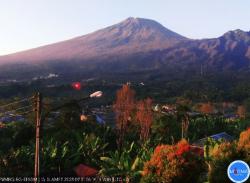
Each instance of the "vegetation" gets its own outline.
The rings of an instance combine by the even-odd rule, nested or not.
[[[115,152],[110,152],[108,157],[100,157],[103,162],[101,166],[100,175],[109,176],[120,176],[124,177],[131,182],[139,182],[140,179],[142,174],[142,169],[145,161],[149,160],[151,154],[153,150],[152,148],[137,146],[137,148],[133,141],[132,143],[129,148],[129,149],[125,148],[124,147],[120,153],[117,149]]]
[[[43,122],[41,158],[40,163],[42,176],[76,176],[75,167],[82,163],[99,171],[98,177],[113,176],[122,177],[128,182],[205,182],[208,174],[209,182],[224,182],[229,181],[224,172],[230,162],[238,158],[250,163],[250,130],[245,130],[250,126],[247,103],[242,103],[235,111],[239,113],[240,118],[231,121],[226,119],[222,113],[212,113],[216,106],[211,103],[205,102],[197,116],[190,113],[197,107],[190,99],[178,97],[173,112],[153,111],[154,100],[135,93],[131,85],[124,85],[117,92],[117,96],[112,106],[116,117],[114,124],[98,124],[90,115],[85,122],[80,121],[81,107],[78,103],[73,103],[58,111],[58,116],[49,115]],[[29,116],[26,122],[13,122],[7,123],[0,130],[0,176],[33,176],[34,168],[35,130],[32,122],[33,116]],[[204,148],[198,148],[193,146],[193,142],[220,132],[226,132],[232,135],[236,140],[230,143],[208,139]],[[48,111],[54,102],[59,103],[56,99],[50,100],[46,99]]]
[[[236,160],[242,160],[248,163],[249,164],[250,163],[249,148],[250,133],[250,129],[247,130],[242,132],[238,141],[234,141],[233,143],[225,143],[217,144],[212,148],[210,161],[209,162],[209,182],[213,183],[213,182],[217,183],[222,182],[231,182],[227,176],[224,172],[226,172],[228,167],[230,163]]]
[[[175,145],[160,145],[155,148],[154,153],[149,161],[145,163],[144,172],[144,176],[141,182],[164,182],[168,183],[177,182],[185,182],[189,183],[198,182],[201,180],[202,175],[205,171],[205,162],[203,158],[203,150],[195,152],[186,140],[181,140]]]

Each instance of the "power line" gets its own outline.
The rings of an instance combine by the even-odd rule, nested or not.
[[[34,105],[30,105],[22,107],[16,109],[2,112],[2,114],[0,114],[0,116],[2,116],[6,114],[7,113],[14,112],[24,109],[32,107]]]
[[[4,121],[6,120],[11,121],[19,121],[21,117],[22,122],[24,120],[25,120],[24,116],[33,112],[35,110],[31,110],[29,111],[25,111],[27,112],[19,113],[14,115],[12,114],[5,117],[7,118],[2,120]],[[0,119],[3,119],[1,117],[0,115]]]
[[[35,111],[34,110],[30,110],[22,113],[16,113],[15,116],[16,116],[20,115],[18,116],[23,115],[30,113]]]
[[[10,103],[0,106],[0,108],[5,108],[14,104],[17,104],[22,102],[27,101],[34,98],[35,97],[28,97],[30,98],[26,98],[16,101]]]

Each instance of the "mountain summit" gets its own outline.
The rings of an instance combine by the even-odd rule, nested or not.
[[[182,40],[188,39],[166,28],[154,20],[139,18],[133,18],[131,17],[119,23],[83,36],[78,37],[65,41],[41,47],[1,57],[0,58],[0,64],[14,62],[20,63],[23,62],[36,62],[56,61],[75,60],[87,60],[95,58],[106,57],[117,55],[121,56],[122,55],[132,54],[140,52],[145,52],[160,49],[165,49]]]
[[[15,79],[19,77],[31,78],[52,73],[56,73],[61,76],[72,76],[79,77],[83,75],[87,77],[99,75],[102,77],[112,74],[116,74],[125,73],[125,75],[129,75],[128,73],[135,72],[168,73],[167,70],[174,71],[177,69],[188,71],[200,71],[202,67],[203,72],[231,70],[249,70],[250,66],[250,32],[245,32],[241,30],[230,31],[217,38],[195,40],[186,38],[166,28],[156,21],[147,19],[130,17],[121,22],[89,34],[61,42],[29,50],[0,57],[0,81],[11,78]]]

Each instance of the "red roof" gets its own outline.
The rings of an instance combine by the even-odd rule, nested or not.
[[[82,177],[88,177],[95,176],[98,172],[99,171],[95,169],[83,164],[79,164],[75,169],[75,171],[77,175],[77,176]]]
[[[204,149],[200,147],[196,146],[189,146],[191,147],[191,151],[195,153],[200,156],[204,156]]]

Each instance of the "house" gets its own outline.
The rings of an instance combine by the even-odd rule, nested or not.
[[[201,157],[205,156],[204,155],[204,151],[203,147],[202,147],[191,145],[190,148],[191,151],[196,154],[200,156]]]
[[[191,117],[197,117],[202,116],[202,114],[198,112],[187,112],[187,114]]]
[[[172,115],[174,115],[176,112],[176,107],[171,105],[163,105],[161,109],[162,111],[162,113],[166,113]]]
[[[226,119],[224,120],[230,121],[234,121],[238,119],[239,119],[239,115],[235,114],[225,114],[223,117]]]
[[[25,120],[23,116],[22,115],[18,115],[10,113],[7,113],[3,115],[0,117],[0,122],[5,123],[11,122],[14,121],[24,121]]]
[[[103,120],[103,116],[97,114],[95,115],[96,119],[96,122],[99,124],[105,124],[106,123],[104,119]]]
[[[159,112],[160,111],[160,107],[159,104],[156,104],[153,108],[154,113],[155,112]]]
[[[198,140],[193,143],[193,145],[200,146],[198,147],[203,147],[205,144],[208,138],[210,138],[217,141],[220,140],[227,141],[225,142],[230,142],[234,140],[234,138],[230,135],[225,132],[220,133],[216,134],[215,134],[208,137],[203,138]]]

